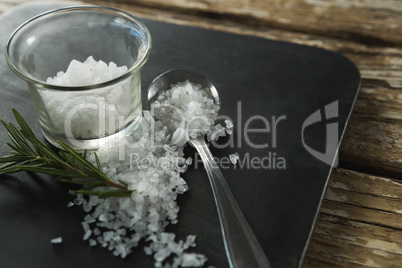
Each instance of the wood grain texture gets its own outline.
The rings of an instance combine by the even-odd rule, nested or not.
[[[321,209],[321,213],[304,263],[304,267],[402,267],[402,205],[402,181],[375,176],[338,168],[334,171]]]
[[[223,0],[219,1],[213,0],[174,0],[170,1],[162,0],[125,0],[124,2],[156,8],[175,10],[182,12],[191,12],[195,14],[233,20],[253,25],[267,25],[272,27],[295,31],[311,33],[351,40],[358,40],[377,44],[402,43],[402,30],[399,26],[402,15],[402,3],[398,0],[389,0],[385,1],[379,0],[339,0],[335,1],[319,0],[290,0],[286,1],[276,0]]]
[[[121,2],[87,0],[86,3],[110,6],[124,10],[137,16],[156,20],[272,39],[319,47],[341,53],[349,58],[359,67],[363,80],[362,87],[346,134],[340,152],[340,167],[334,170],[303,267],[402,267],[402,181],[398,180],[402,175],[402,56],[402,23],[402,2],[395,0],[382,1],[366,0],[338,0],[334,1],[314,0],[267,1],[249,0],[128,0]],[[19,3],[27,2],[27,0],[0,0],[0,13]]]

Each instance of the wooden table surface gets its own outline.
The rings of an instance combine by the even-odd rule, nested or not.
[[[286,1],[274,0],[139,0],[113,1],[85,0],[85,3],[115,7],[126,11],[136,16],[173,23],[201,27],[319,47],[341,53],[353,61],[359,68],[362,78],[362,87],[340,150],[339,166],[333,171],[313,237],[308,250],[303,267],[402,267],[402,89],[402,1],[398,0],[290,0]],[[29,0],[0,0],[0,12],[4,12],[14,6]]]

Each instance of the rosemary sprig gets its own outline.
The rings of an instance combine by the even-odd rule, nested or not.
[[[94,195],[101,198],[130,196],[133,191],[128,189],[128,185],[123,181],[116,182],[107,177],[103,171],[98,157],[95,152],[96,166],[87,160],[87,150],[82,155],[77,153],[68,145],[60,141],[57,143],[64,149],[57,154],[52,150],[49,144],[45,144],[37,138],[21,115],[14,109],[12,110],[20,129],[17,129],[11,122],[7,123],[0,119],[1,122],[8,131],[8,135],[12,143],[8,142],[6,143],[12,150],[9,155],[0,158],[0,175],[5,174],[10,174],[22,171],[27,171],[57,176],[56,179],[63,182],[81,185],[83,188],[75,192],[87,195]],[[100,187],[107,187],[106,190],[100,191],[93,190]]]

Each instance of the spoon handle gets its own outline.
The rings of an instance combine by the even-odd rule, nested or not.
[[[189,141],[196,148],[202,159],[209,178],[218,212],[223,238],[229,264],[231,268],[248,268],[252,267],[259,268],[270,268],[271,266],[266,256],[254,234],[243,215],[221,172],[219,167],[215,161],[205,141],[203,136],[196,138]]]

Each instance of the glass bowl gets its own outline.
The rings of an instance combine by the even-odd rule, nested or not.
[[[6,60],[10,68],[21,78],[27,81],[29,90],[41,125],[41,129],[46,139],[52,144],[59,147],[58,141],[63,141],[78,151],[86,149],[94,150],[107,145],[111,138],[120,138],[135,129],[140,123],[142,114],[140,70],[147,60],[151,52],[152,42],[151,36],[146,26],[133,16],[122,11],[110,8],[94,6],[76,6],[49,11],[32,18],[24,23],[12,33],[6,45],[5,52]],[[103,80],[88,78],[86,82],[69,81],[58,84],[48,78],[58,77],[60,71],[66,72],[72,60],[76,60],[75,65],[71,67],[70,77],[81,77],[83,72],[77,62],[85,62],[91,55],[95,61],[103,61],[109,69],[113,65],[109,62],[115,63],[114,67],[127,66],[118,75],[108,78],[105,72],[98,73],[106,76]]]

